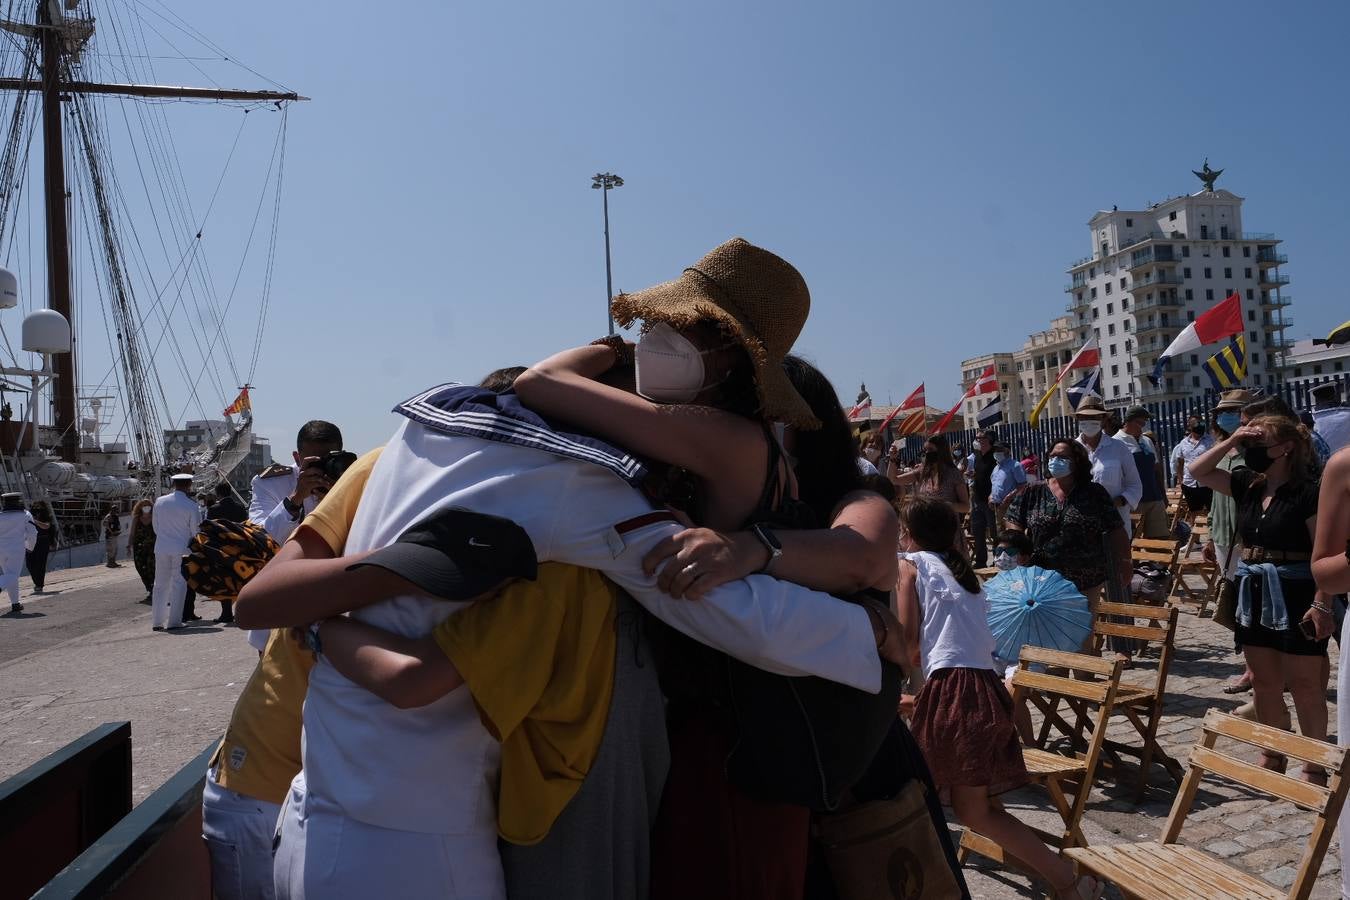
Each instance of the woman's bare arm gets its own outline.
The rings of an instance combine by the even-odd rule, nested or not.
[[[1202,486],[1209,487],[1225,495],[1231,496],[1231,476],[1229,472],[1216,467],[1242,440],[1262,437],[1259,429],[1251,429],[1244,425],[1223,441],[1216,444],[1190,464],[1189,469],[1190,475]]]
[[[899,565],[896,590],[897,616],[900,622],[902,642],[905,657],[916,670],[921,664],[921,654],[919,640],[919,632],[922,618],[917,595],[917,569],[913,563],[906,561]]]
[[[870,491],[856,491],[846,496],[828,529],[773,529],[773,533],[781,545],[782,553],[769,575],[816,590],[845,596],[869,588],[888,589],[895,582],[898,524],[894,510],[885,499]],[[752,531],[721,533],[707,528],[690,528],[661,540],[644,558],[644,570],[649,574],[658,573],[658,586],[671,596],[698,599],[717,586],[762,571],[771,553]]]
[[[594,380],[614,365],[615,353],[609,346],[589,345],[561,352],[533,366],[515,380],[515,392],[527,406],[550,417],[565,420],[646,457],[683,467],[706,479],[719,482],[744,477],[747,466],[753,466],[752,471],[761,472],[766,454],[758,425],[741,416],[703,406],[658,404]],[[761,483],[752,475],[748,489],[757,496]]]
[[[251,629],[299,626],[322,620],[400,595],[424,593],[421,588],[385,569],[368,565],[348,572],[347,568],[370,554],[335,557],[329,545],[314,530],[302,525],[274,557],[243,588],[235,604],[235,618],[240,628]]]
[[[1330,594],[1350,593],[1350,561],[1345,554],[1350,534],[1350,452],[1342,450],[1331,456],[1322,475],[1315,529],[1312,567],[1318,590]]]
[[[337,617],[323,621],[318,628],[323,656],[344,676],[397,708],[407,709],[425,706],[446,695],[464,683],[460,673],[431,637],[408,638],[348,617]]]

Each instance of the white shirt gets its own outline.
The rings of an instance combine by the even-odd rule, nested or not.
[[[25,549],[30,549],[36,539],[36,527],[33,523],[30,514],[24,510],[0,511],[0,560],[18,561],[21,566]]]
[[[871,624],[864,608],[760,574],[719,587],[697,602],[670,598],[641,569],[642,556],[657,542],[681,529],[675,522],[659,521],[621,533],[615,526],[651,513],[651,503],[606,469],[528,447],[446,434],[407,420],[388,443],[369,476],[345,547],[349,554],[388,545],[411,524],[435,509],[457,506],[514,519],[530,536],[539,561],[560,561],[602,571],[655,616],[685,634],[765,670],[790,675],[816,675],[872,692],[879,690],[881,671]],[[304,713],[303,767],[309,792],[337,805],[347,816],[381,827],[431,833],[496,833],[495,805],[489,784],[499,765],[500,746],[484,729],[464,686],[420,709],[400,710],[346,679],[321,658],[311,673]],[[357,610],[352,616],[403,636],[423,636],[463,604],[416,596],[402,596]]]
[[[154,551],[156,555],[185,555],[188,551],[188,545],[196,534],[203,518],[201,507],[191,496],[182,491],[176,489],[154,501],[152,522],[156,538]]]
[[[1179,459],[1184,461],[1183,478],[1183,485],[1187,487],[1199,487],[1198,481],[1190,474],[1190,466],[1195,460],[1209,450],[1214,445],[1208,434],[1197,440],[1189,432],[1176,446],[1173,450],[1170,458],[1173,471],[1175,471],[1176,464]]]
[[[298,484],[299,467],[292,463],[290,473],[265,478],[261,475],[255,476],[250,482],[251,496],[248,512],[248,521],[261,526],[280,544],[286,541],[299,523],[285,507],[283,500],[293,494]],[[301,505],[305,514],[314,511],[320,498],[310,495],[304,499]]]
[[[1130,512],[1139,504],[1143,492],[1141,480],[1130,448],[1120,441],[1110,437],[1102,432],[1096,449],[1092,448],[1080,434],[1078,441],[1088,452],[1092,467],[1092,480],[1103,486],[1111,497],[1125,526],[1127,536],[1131,534]],[[1116,500],[1123,496],[1127,503],[1122,506]]]
[[[1314,431],[1326,441],[1329,451],[1333,453],[1350,444],[1350,407],[1338,407],[1312,410],[1311,414],[1314,421]]]
[[[928,551],[899,554],[900,558],[910,561],[917,569],[916,587],[921,615],[920,634],[920,654],[925,678],[930,678],[934,672],[946,668],[996,669],[993,661],[995,642],[988,623],[989,602],[983,591],[971,593],[959,584],[939,555]]]

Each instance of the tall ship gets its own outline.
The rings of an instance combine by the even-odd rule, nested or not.
[[[0,487],[52,507],[61,545],[93,541],[106,510],[164,492],[168,475],[186,469],[195,473],[195,490],[210,490],[246,458],[252,441],[251,385],[265,332],[275,263],[289,107],[305,98],[236,61],[160,0],[9,0],[0,11],[0,119],[7,134],[0,157]],[[196,447],[166,446],[164,433],[189,419],[224,422]],[[262,89],[222,88],[210,67],[225,67],[263,85]],[[164,77],[168,69],[216,84],[183,87]],[[195,144],[174,135],[184,113],[193,117]]]

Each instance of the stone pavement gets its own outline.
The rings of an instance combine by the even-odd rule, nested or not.
[[[1282,888],[1291,884],[1313,822],[1312,815],[1286,803],[1269,800],[1213,778],[1206,778],[1181,834],[1181,842],[1199,847]],[[1231,632],[1185,610],[1179,617],[1176,647],[1169,676],[1159,742],[1172,757],[1185,766],[1191,748],[1200,738],[1203,717],[1209,708],[1231,711],[1251,696],[1222,694],[1223,683],[1243,670],[1241,657],[1233,653]],[[1178,787],[1159,766],[1155,766],[1145,800],[1137,806],[1132,803],[1135,769],[1126,762],[1124,783],[1118,787],[1108,775],[1099,775],[1085,814],[1085,832],[1090,845],[1158,840]],[[973,895],[982,899],[1038,896],[1032,880],[974,856],[965,871]],[[1015,814],[1043,827],[1062,824],[1042,790],[1024,789],[1005,798]],[[1321,866],[1313,898],[1340,898],[1340,846],[1334,838]],[[1106,734],[1111,738],[1138,746],[1133,728],[1122,718],[1116,718]],[[1334,693],[1337,646],[1333,640],[1329,715],[1333,733],[1335,725]],[[1153,660],[1140,660],[1137,671],[1125,671],[1123,679],[1151,677]],[[1255,752],[1238,753],[1241,757],[1255,761]]]
[[[138,603],[146,594],[133,568],[125,564],[116,570],[98,566],[48,574],[46,595],[32,595],[30,579],[22,578],[23,613],[0,615],[0,780],[7,778],[104,722],[131,721],[133,754],[133,802],[140,802],[223,731],[236,697],[258,660],[241,630],[202,623],[176,632],[152,633],[149,606]],[[218,604],[198,600],[197,613],[209,620],[219,614]]]
[[[257,659],[239,630],[204,624],[175,633],[152,633],[143,589],[130,566],[114,570],[97,567],[54,573],[48,580],[50,595],[31,597],[28,579],[23,580],[25,611],[20,616],[0,615],[0,779],[6,778],[105,721],[132,721],[135,802],[141,800],[221,733],[237,695]],[[1279,885],[1288,885],[1304,846],[1312,818],[1287,804],[1260,799],[1208,779],[1181,838]],[[1183,765],[1209,707],[1231,710],[1248,697],[1222,695],[1222,682],[1241,671],[1241,659],[1232,653],[1231,635],[1208,620],[1182,613],[1161,733],[1161,744]],[[1091,795],[1083,827],[1090,844],[1157,839],[1177,786],[1156,766],[1148,795],[1138,808],[1131,801],[1133,779],[1119,787],[1104,775]],[[976,898],[1036,897],[1040,889],[1027,877],[974,857],[966,872]],[[1041,790],[1025,789],[1003,798],[1016,815],[1043,827],[1058,826],[1058,817]],[[1339,851],[1333,840],[1313,897],[1339,897]],[[1122,718],[1107,732],[1126,742],[1133,732]],[[198,613],[209,619],[218,613],[217,605],[199,601]]]

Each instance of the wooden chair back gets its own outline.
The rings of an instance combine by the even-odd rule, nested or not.
[[[1019,665],[1012,678],[1014,707],[1019,707],[1036,695],[1056,706],[1062,699],[1079,712],[1079,720],[1091,728],[1091,735],[1084,752],[1077,754],[1087,766],[1086,780],[1091,783],[1109,722],[1114,712],[1123,663],[1120,659],[1108,660],[1098,656],[1054,650],[1025,645],[1019,655]],[[1032,665],[1067,670],[1067,675],[1033,671]]]
[[[1165,845],[1176,843],[1204,775],[1211,774],[1273,797],[1288,801],[1312,812],[1316,818],[1289,894],[1290,898],[1306,898],[1310,895],[1321,863],[1334,832],[1350,783],[1344,776],[1350,749],[1266,726],[1211,709],[1205,718],[1201,740],[1192,751],[1186,774],[1162,833],[1161,843]],[[1215,746],[1221,736],[1273,754],[1279,754],[1325,768],[1329,775],[1327,787],[1316,785],[1242,760]]]
[[[1100,601],[1097,606],[1093,630],[1094,636],[1127,638],[1157,645],[1159,652],[1158,665],[1149,687],[1155,701],[1159,701],[1165,692],[1166,679],[1172,658],[1179,611],[1173,606],[1162,607],[1144,604],[1129,604]],[[1149,620],[1147,625],[1131,624],[1110,621],[1109,616],[1118,616]]]
[[[1177,541],[1169,539],[1159,539],[1133,538],[1131,545],[1131,563],[1150,562],[1155,563],[1166,569],[1170,576],[1175,571],[1181,544]]]

